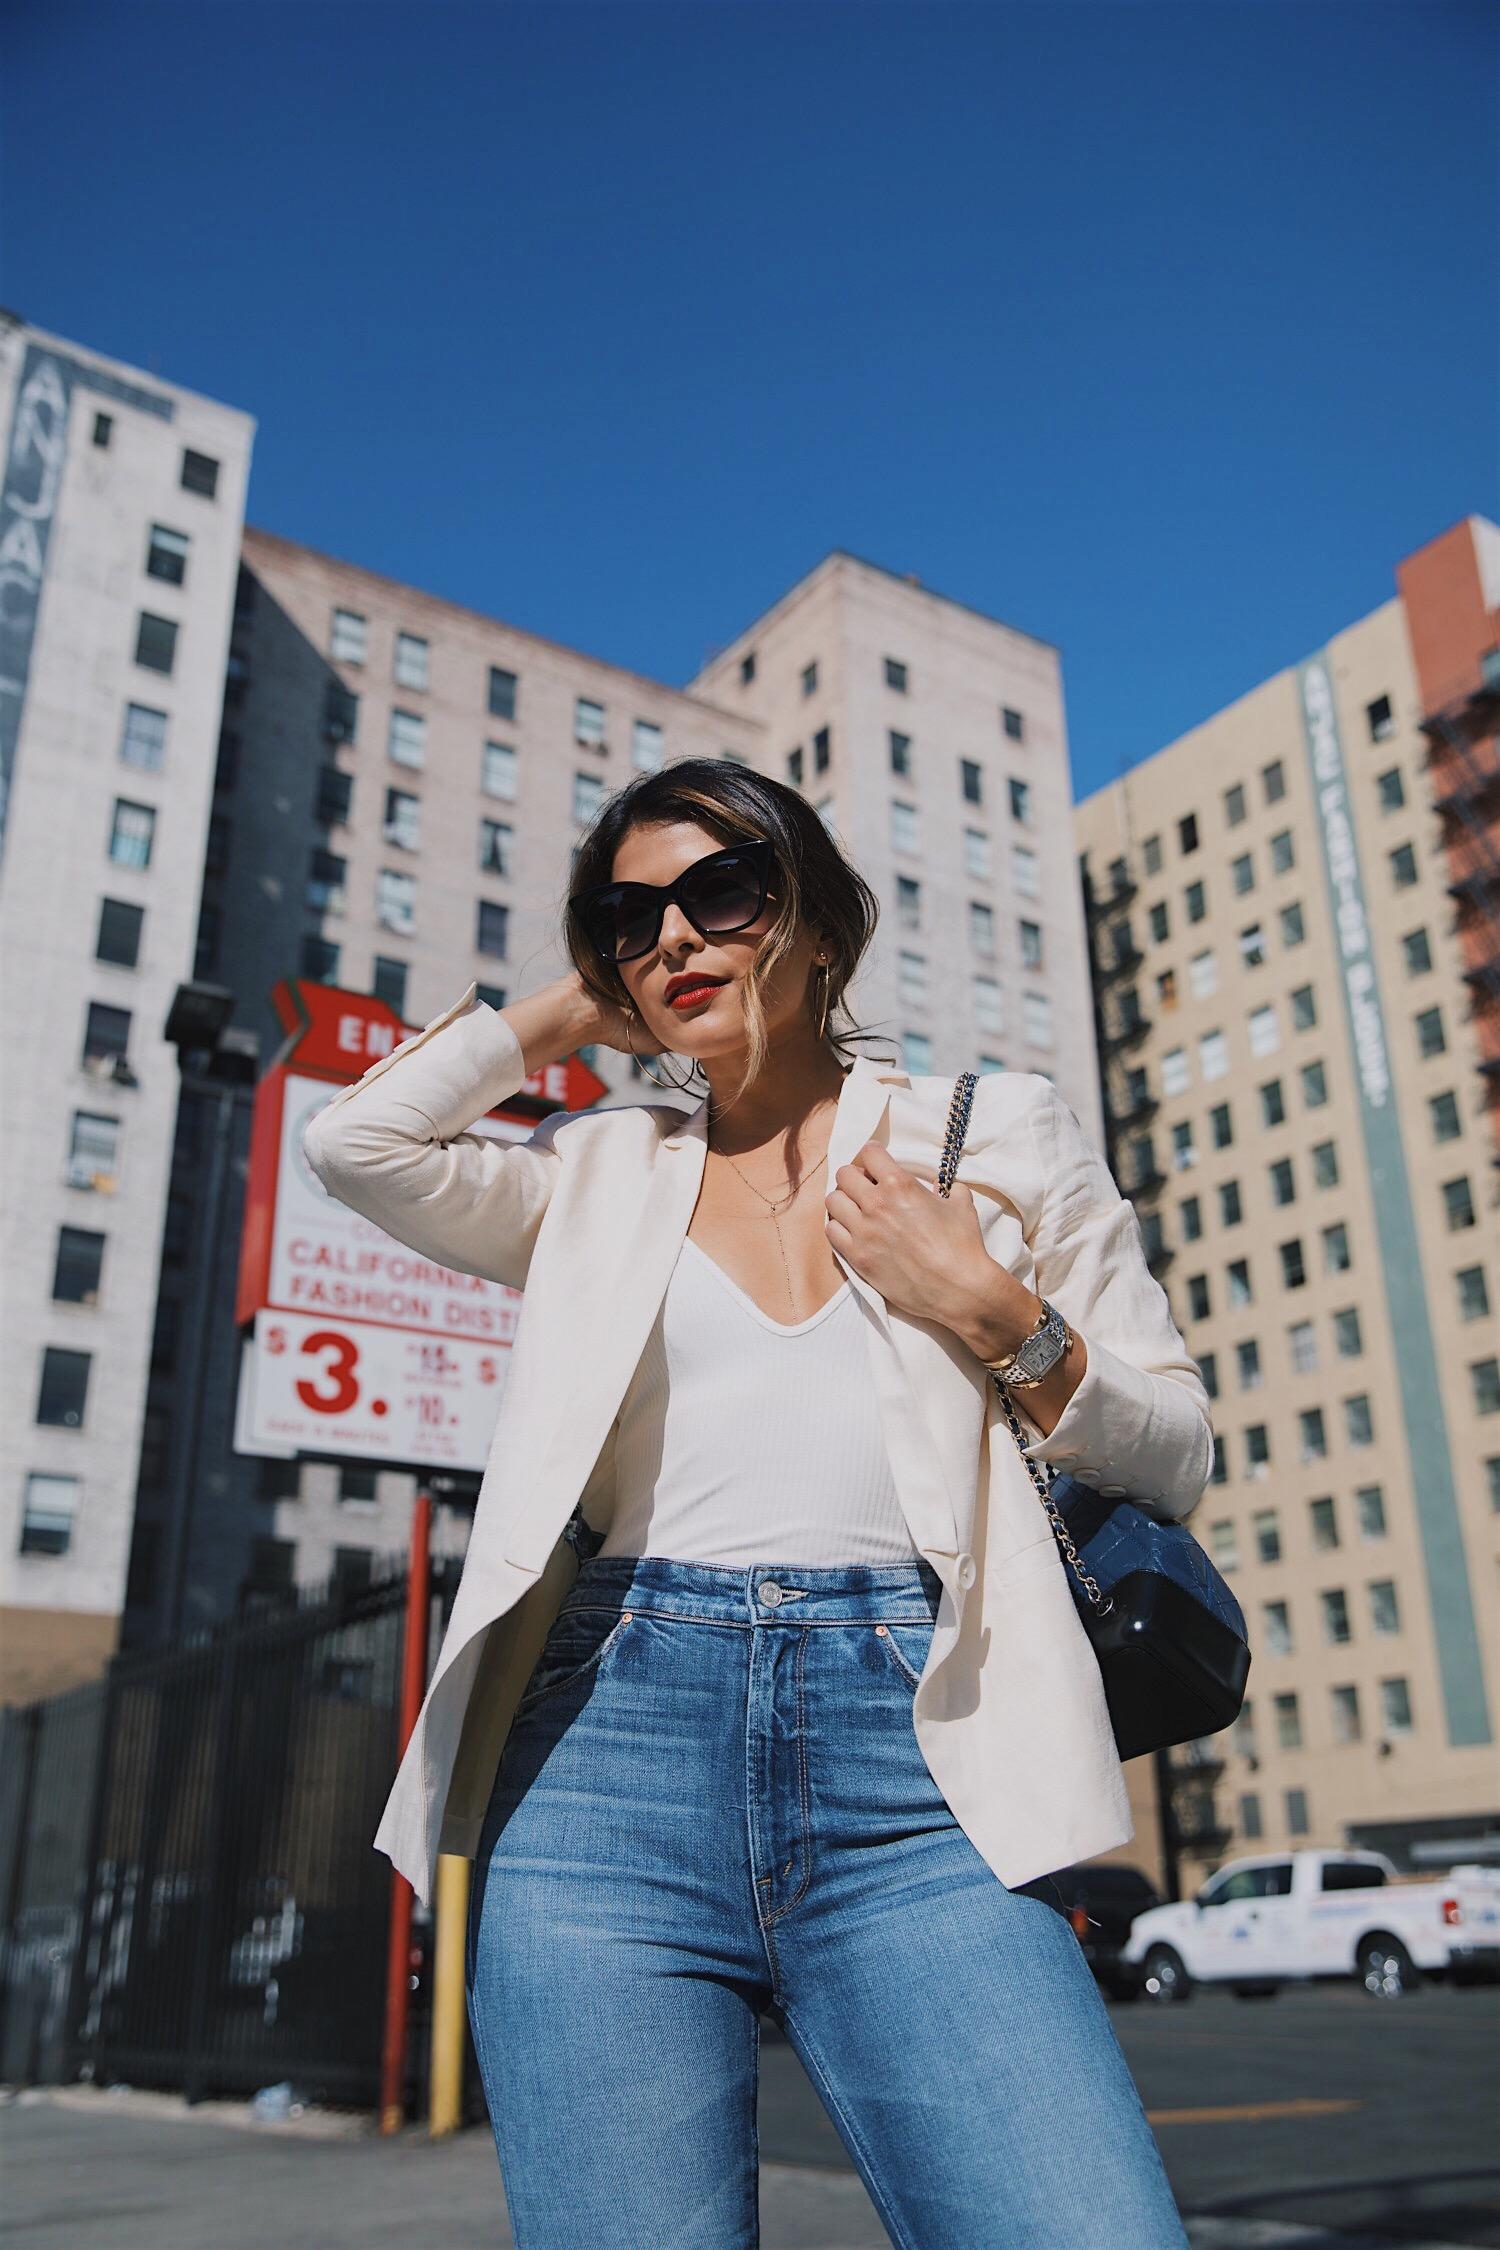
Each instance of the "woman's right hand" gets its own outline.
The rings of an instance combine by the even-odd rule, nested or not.
[[[668,1050],[650,1034],[638,1012],[627,1020],[623,1007],[599,1000],[586,988],[576,969],[561,981],[573,987],[582,1030],[577,1034],[576,1045],[600,1044],[622,1053],[655,1058]]]

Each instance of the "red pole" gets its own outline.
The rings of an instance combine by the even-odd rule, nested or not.
[[[404,2083],[409,2011],[411,1935],[414,1894],[408,1879],[393,1869],[387,1964],[387,1992],[380,2092],[380,2131],[384,2136],[399,2131],[404,2121]],[[430,1594],[430,1542],[432,1498],[420,1491],[414,1500],[403,1647],[398,1756],[403,1756],[413,1733],[426,1688]]]

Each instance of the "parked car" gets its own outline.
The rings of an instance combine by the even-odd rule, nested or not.
[[[1378,1852],[1305,1850],[1232,1861],[1208,1880],[1191,1901],[1157,1906],[1133,1921],[1124,1957],[1142,1971],[1145,1996],[1164,2003],[1188,1999],[1196,1983],[1225,1983],[1246,1999],[1273,1995],[1284,1981],[1356,1976],[1373,1996],[1398,1997],[1430,1974],[1462,1981],[1500,1973],[1500,1872],[1482,1868],[1457,1868],[1441,1879],[1405,1878]]]
[[[1098,1983],[1116,2000],[1136,2000],[1141,1993],[1144,1973],[1139,1963],[1124,1959],[1124,1948],[1135,1918],[1160,1904],[1160,1895],[1143,1871],[1122,1862],[1085,1863],[1062,1870],[1053,1876],[1074,1931]]]

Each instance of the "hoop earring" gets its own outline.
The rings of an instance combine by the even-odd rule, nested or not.
[[[831,973],[827,963],[820,959],[818,966],[821,978],[821,994],[817,1035],[821,1041],[826,1035],[829,1006],[829,994]]]
[[[690,1079],[693,1073],[701,1068],[695,1061],[689,1075],[689,1081],[663,1080],[655,1076],[649,1067],[648,1059],[635,1053],[630,1034],[630,1023],[636,1011],[627,1004],[624,1009],[624,1016],[628,1047],[632,1057],[651,1081],[661,1089],[685,1092],[691,1091]]]

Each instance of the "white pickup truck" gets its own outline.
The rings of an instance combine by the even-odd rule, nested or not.
[[[1460,1867],[1439,1880],[1402,1878],[1388,1858],[1374,1852],[1306,1850],[1234,1860],[1211,1877],[1191,1900],[1148,1909],[1132,1923],[1122,1958],[1142,1968],[1144,1997],[1162,2002],[1185,2001],[1197,1983],[1228,1983],[1241,1998],[1267,1997],[1287,1980],[1357,1976],[1372,1995],[1392,1998],[1412,1988],[1426,1972],[1461,1980],[1500,1973],[1500,1869]]]

